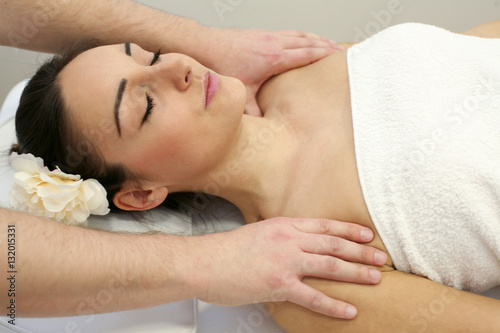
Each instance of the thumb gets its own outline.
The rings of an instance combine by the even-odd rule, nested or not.
[[[247,85],[247,100],[245,108],[245,114],[251,115],[253,116],[262,117],[263,115],[258,104],[257,105],[256,96],[256,91],[258,90],[258,86],[257,88],[253,87],[248,87]]]

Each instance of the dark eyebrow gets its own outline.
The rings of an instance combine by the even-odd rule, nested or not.
[[[131,42],[126,42],[125,45],[125,51],[126,55],[131,56],[130,43]]]
[[[116,97],[115,101],[114,112],[114,116],[117,129],[119,135],[121,138],[121,131],[119,119],[119,109],[123,95],[127,83],[127,79],[122,79],[119,86]],[[124,43],[125,47],[125,51],[126,55],[131,56],[130,42],[126,42],[127,43]]]
[[[127,83],[127,79],[122,79],[119,86],[116,97],[115,101],[114,112],[115,123],[116,123],[118,133],[121,138],[121,132],[119,118],[119,109],[124,91]]]

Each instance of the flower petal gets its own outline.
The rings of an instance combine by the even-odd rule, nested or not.
[[[17,153],[11,153],[11,166],[17,171],[24,171],[33,174],[38,173],[42,169],[44,164],[43,159],[34,157],[32,154],[22,154],[18,155]]]
[[[62,171],[57,167],[55,167],[57,168],[51,171],[50,172],[51,176],[53,176],[57,177],[62,180],[72,180],[77,181],[81,179],[81,175],[77,175],[65,173]]]
[[[43,165],[43,160],[35,157],[31,154],[19,154],[13,153],[11,157],[11,164],[16,171],[14,178],[15,181],[11,191],[11,208],[21,209],[37,215],[51,218],[57,221],[63,221],[68,224],[84,224],[91,213],[102,215],[109,213],[109,204],[106,198],[106,191],[99,182],[93,179],[83,181],[79,175],[66,174],[57,168],[51,171]]]
[[[64,178],[58,177],[61,175],[60,174],[48,171],[48,168],[47,170],[43,170],[40,174],[40,179],[45,182],[50,183],[59,187],[62,188],[76,187],[80,185],[82,181],[78,175],[78,179]]]
[[[85,222],[90,215],[90,211],[87,209],[82,209],[81,205],[79,208],[76,208],[71,211],[72,216],[72,220],[77,222],[80,223]]]
[[[94,179],[87,179],[82,186],[85,197],[86,202],[89,208],[91,213],[95,215],[105,215],[109,213],[109,203],[106,197],[107,193],[103,186],[99,182]]]

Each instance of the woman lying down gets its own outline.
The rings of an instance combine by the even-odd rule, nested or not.
[[[246,92],[241,81],[215,73],[182,54],[154,54],[130,44],[99,47],[58,57],[43,66],[25,89],[17,115],[18,153],[30,153],[43,159],[46,165],[100,181],[113,205],[122,210],[151,210],[178,193],[202,192],[223,197],[238,206],[248,223],[278,216],[325,218],[356,222],[377,231],[372,244],[388,254],[388,264],[382,268],[382,282],[375,286],[309,279],[307,283],[329,295],[356,305],[360,314],[352,321],[338,320],[316,314],[290,303],[268,304],[273,318],[288,332],[487,332],[500,331],[500,301],[465,291],[482,292],[500,283],[500,40],[461,35],[423,24],[404,24],[387,29],[344,52],[334,54],[314,64],[279,75],[263,85],[257,98],[265,117],[261,118],[244,115]],[[491,23],[471,31],[486,34],[499,23]]]

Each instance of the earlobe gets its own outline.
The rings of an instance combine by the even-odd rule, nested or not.
[[[168,194],[168,190],[165,186],[144,190],[146,189],[128,188],[123,188],[114,196],[113,201],[116,207],[122,210],[133,211],[137,211],[148,210],[156,207],[165,201]]]

